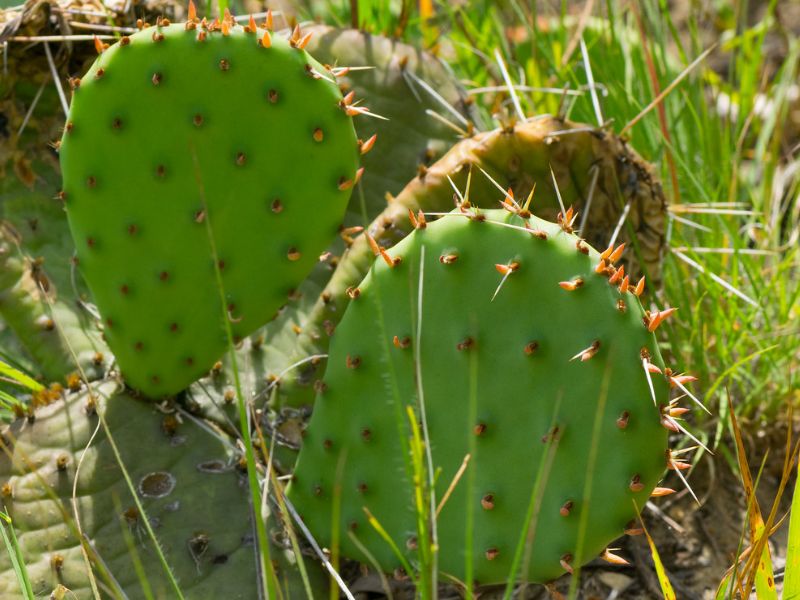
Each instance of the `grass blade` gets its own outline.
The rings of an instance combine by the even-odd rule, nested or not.
[[[25,387],[35,392],[44,389],[43,385],[37,382],[30,377],[20,371],[1,361],[0,362],[0,375],[9,379],[23,387]]]
[[[31,584],[29,579],[20,547],[14,531],[12,520],[5,512],[0,512],[0,517],[4,523],[0,522],[0,534],[2,534],[7,553],[10,559],[21,590],[24,594],[25,600],[35,600]],[[8,532],[5,528],[8,527]]]
[[[639,515],[640,523],[649,545],[657,576],[662,593],[665,600],[676,600],[677,597],[667,575],[659,554],[655,545],[645,526],[640,514]],[[638,505],[636,509],[639,514]]]
[[[792,501],[785,571],[785,577],[783,591],[783,598],[786,600],[796,600],[800,599],[800,461],[798,464],[798,476],[796,482]]]

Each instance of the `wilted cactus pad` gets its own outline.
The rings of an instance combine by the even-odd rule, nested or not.
[[[178,25],[148,28],[106,49],[76,87],[61,147],[65,202],[81,268],[104,319],[106,337],[129,384],[154,398],[178,392],[204,372],[223,353],[226,342],[223,315],[228,314],[235,337],[243,337],[268,320],[304,278],[336,232],[356,176],[358,150],[356,136],[333,75],[302,50],[281,37],[228,24],[209,28]],[[225,292],[224,307],[219,294],[218,272]]]
[[[79,542],[81,532],[87,536],[87,550],[96,579],[104,597],[145,598],[143,587],[134,569],[134,558],[141,560],[151,592],[160,599],[174,594],[128,488],[108,437],[100,426],[98,412],[102,411],[129,476],[170,566],[187,597],[255,598],[257,581],[249,501],[236,469],[233,443],[228,438],[175,413],[163,413],[154,406],[114,392],[119,385],[108,382],[95,388],[95,403],[89,403],[87,394],[75,394],[36,411],[34,419],[21,419],[3,429],[0,459],[0,482],[3,504],[13,522],[36,598],[48,596],[60,582],[80,598],[92,598],[87,567]],[[0,598],[22,598],[8,553],[0,555]]]
[[[367,507],[413,564],[416,529],[413,486],[408,449],[411,432],[405,408],[412,405],[420,421],[420,381],[434,469],[441,469],[434,488],[439,503],[468,454],[471,460],[437,519],[440,571],[464,580],[467,547],[472,549],[474,579],[484,584],[507,581],[519,538],[525,535],[528,507],[534,504],[531,553],[524,579],[544,582],[560,576],[567,567],[597,556],[635,516],[634,502],[642,507],[666,467],[667,437],[643,367],[644,357],[662,367],[655,338],[642,321],[646,317],[632,286],[621,291],[608,270],[597,274],[600,255],[559,226],[533,217],[526,220],[502,211],[486,211],[479,217],[471,211],[449,215],[416,231],[379,258],[363,282],[349,293],[354,297],[334,335],[327,370],[302,449],[290,495],[320,544],[329,545],[333,528],[354,533],[388,572],[401,564],[389,546],[368,523],[363,508]],[[654,374],[654,392],[659,405],[667,403],[668,384]],[[340,538],[344,555],[365,559],[344,532]],[[338,485],[341,489],[341,516],[334,525],[331,505]],[[468,538],[468,514],[474,521],[474,535]],[[533,493],[538,479],[540,498]]]

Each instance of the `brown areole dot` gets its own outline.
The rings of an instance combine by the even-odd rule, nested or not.
[[[51,566],[55,571],[59,573],[63,570],[64,560],[63,556],[60,554],[52,554],[50,561]]]
[[[467,337],[456,345],[457,350],[462,351],[470,349],[475,345],[474,339],[471,337]]]
[[[635,474],[632,478],[629,484],[630,490],[635,493],[642,491],[644,488],[644,484],[640,480],[640,474]]]
[[[529,356],[535,353],[539,347],[539,343],[536,341],[530,341],[524,348],[524,353]]]

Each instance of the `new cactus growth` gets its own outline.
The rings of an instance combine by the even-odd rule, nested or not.
[[[229,18],[209,24],[193,16],[186,25],[161,22],[106,48],[98,41],[101,55],[83,78],[73,82],[74,96],[59,152],[65,181],[63,193],[80,267],[104,319],[105,336],[128,383],[151,398],[178,393],[209,368],[224,351],[227,343],[223,318],[228,318],[234,339],[239,340],[270,319],[310,271],[336,231],[357,177],[358,148],[351,117],[354,113],[341,95],[333,75],[303,50],[308,38],[296,34],[287,40],[251,23],[242,28]]]
[[[559,225],[531,216],[528,205],[509,203],[508,210],[479,211],[466,204],[431,224],[420,214],[411,217],[417,229],[388,251],[371,240],[377,259],[364,280],[350,289],[350,304],[333,337],[327,366],[289,493],[319,543],[330,545],[332,530],[351,531],[387,572],[403,563],[365,517],[369,511],[412,562],[417,545],[415,485],[422,486],[419,472],[409,468],[410,441],[417,426],[430,451],[434,470],[439,570],[463,581],[469,568],[481,584],[504,582],[511,575],[517,540],[527,540],[531,554],[522,580],[547,582],[598,554],[623,531],[652,492],[670,460],[662,414],[668,405],[668,381],[654,372],[664,370],[653,331],[663,316],[645,311],[639,301],[644,282],[632,282],[618,264],[622,246],[599,253],[571,231],[572,209],[560,214]],[[343,555],[366,560],[349,537],[341,535]],[[342,509],[337,522],[332,524],[331,501],[340,492]],[[455,476],[466,459],[469,463],[463,476]],[[474,522],[474,536],[467,536],[469,518]],[[472,548],[470,567],[466,567],[466,548]],[[409,422],[407,407],[413,407],[413,427]]]

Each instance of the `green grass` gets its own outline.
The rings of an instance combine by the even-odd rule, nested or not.
[[[435,48],[468,88],[506,87],[501,62],[515,85],[527,87],[516,94],[522,112],[528,117],[547,112],[594,125],[600,120],[612,131],[625,133],[634,149],[656,165],[670,205],[669,251],[665,257],[664,289],[653,300],[681,307],[680,319],[673,320],[663,343],[674,369],[691,371],[703,380],[697,390],[715,390],[704,399],[715,407],[725,386],[735,392],[736,413],[749,418],[775,418],[798,384],[796,346],[797,326],[791,322],[797,311],[800,280],[797,275],[798,250],[789,237],[800,225],[800,214],[791,207],[797,184],[790,177],[785,191],[777,183],[795,164],[794,156],[781,146],[788,112],[787,94],[797,77],[799,45],[790,39],[788,54],[775,74],[768,76],[762,40],[776,25],[771,6],[762,22],[746,23],[747,4],[740,2],[718,15],[722,42],[715,52],[730,64],[725,79],[710,70],[707,60],[696,66],[658,105],[628,130],[627,126],[709,46],[700,37],[698,15],[690,14],[686,24],[674,24],[665,2],[634,3],[628,11],[615,1],[596,2],[594,13],[607,19],[588,18],[582,35],[597,92],[597,108],[588,87],[588,72],[576,33],[580,19],[566,16],[566,7],[534,13],[528,3],[512,0],[500,3],[474,0],[463,4],[436,2],[434,18],[424,22],[414,15],[403,32],[404,39],[424,45],[431,27],[439,31]],[[359,19],[374,31],[396,32],[401,10],[400,3],[361,2]],[[508,91],[474,94],[481,119],[488,127],[513,117],[516,111]],[[307,15],[349,23],[349,3],[317,2],[307,6]],[[735,116],[720,115],[716,101],[722,94],[740,107]],[[760,95],[775,103],[771,110],[760,115],[752,113]],[[527,91],[531,88],[565,89],[578,94],[568,96],[550,91]]]

